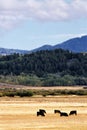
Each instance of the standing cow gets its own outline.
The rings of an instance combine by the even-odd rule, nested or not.
[[[60,110],[54,110],[55,115],[56,113],[60,113]]]
[[[42,112],[38,111],[37,114],[37,116],[44,116],[46,115]]]
[[[75,110],[71,110],[73,111],[70,111],[69,115],[77,115],[77,111]]]
[[[45,116],[46,112],[44,109],[39,109],[38,113],[37,111],[37,116],[41,115],[39,116]]]
[[[67,116],[69,115],[65,112],[60,112],[60,116]]]

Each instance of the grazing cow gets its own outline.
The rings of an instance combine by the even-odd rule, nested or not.
[[[37,112],[37,116],[41,115],[39,116],[45,116],[45,114],[43,112],[39,111]]]
[[[37,111],[37,116],[42,115],[40,116],[45,116],[46,112],[44,109],[39,109],[38,113]]]
[[[60,113],[60,110],[54,110],[55,115],[56,113]]]
[[[69,115],[65,112],[60,112],[60,116],[67,116]]]
[[[77,111],[75,110],[71,110],[73,111],[70,111],[69,115],[77,115]]]
[[[39,112],[45,113],[47,112],[43,109],[39,109]]]

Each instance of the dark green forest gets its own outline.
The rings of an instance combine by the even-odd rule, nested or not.
[[[34,53],[28,54],[15,54],[3,56],[0,56],[0,82],[2,82],[14,84],[19,84],[37,86],[55,86],[80,85],[87,85],[87,54],[85,53],[74,53],[67,50],[57,49],[55,50],[51,50],[39,51]]]

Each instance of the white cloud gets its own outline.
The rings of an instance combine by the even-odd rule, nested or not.
[[[87,0],[73,0],[70,2],[69,3],[64,0],[0,0],[0,27],[7,29],[11,28],[18,24],[19,23],[23,20],[30,19],[34,19],[40,21],[64,21],[76,19],[81,18],[87,18]]]
[[[86,4],[87,6],[87,0],[73,0],[73,2],[71,4],[71,9],[73,9],[72,12],[73,13],[71,13],[73,18],[87,18],[87,9]]]

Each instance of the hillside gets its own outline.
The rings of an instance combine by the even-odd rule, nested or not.
[[[62,43],[54,45],[54,46],[49,45],[45,45],[39,48],[37,48],[31,51],[34,52],[42,50],[52,50],[62,48],[60,49],[68,50],[74,52],[87,52],[87,36],[83,36],[81,37],[73,38],[66,41]]]
[[[66,41],[60,44],[55,45],[53,48],[53,49],[60,48],[64,49],[65,50],[69,50],[73,52],[87,52],[87,36],[83,36],[80,38],[74,38]]]
[[[0,75],[7,75],[11,74],[16,75],[20,75],[22,73],[28,74],[30,73],[34,74],[33,73],[39,76],[41,76],[47,73],[52,73],[67,74],[79,76],[87,76],[87,54],[84,55],[83,53],[74,53],[67,51],[65,51],[61,49],[57,49],[53,50],[47,50],[36,52],[29,54],[22,55],[18,54],[3,56],[0,57]]]

